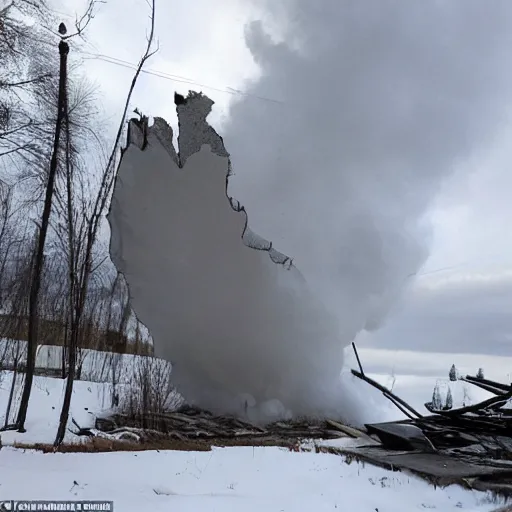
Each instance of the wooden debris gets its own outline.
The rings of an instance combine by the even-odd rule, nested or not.
[[[247,422],[235,417],[223,416],[215,416],[208,412],[190,408],[183,408],[178,411],[164,414],[149,414],[139,417],[115,414],[109,418],[98,418],[95,425],[96,431],[105,434],[114,435],[118,440],[123,433],[127,433],[130,440],[134,439],[133,434],[139,435],[140,442],[145,442],[148,438],[154,439],[157,432],[160,438],[178,438],[184,440],[204,440],[209,442],[235,440],[258,444],[264,440],[268,444],[275,440],[275,445],[281,445],[285,442],[295,443],[299,440],[324,439],[334,439],[347,436],[354,438],[364,436],[365,434],[333,420],[326,420],[282,421],[269,424],[264,427]],[[89,431],[83,431],[81,435],[94,435]]]
[[[278,421],[265,426],[255,425],[235,417],[216,416],[209,412],[185,405],[176,411],[163,414],[147,414],[139,417],[116,414],[109,418],[98,418],[94,429],[79,429],[78,434],[111,438],[143,443],[164,439],[177,439],[184,442],[203,442],[209,446],[234,444],[286,446],[297,450],[302,440],[325,440],[348,437],[365,441],[365,445],[336,447],[334,452],[396,470],[410,471],[438,485],[459,484],[471,489],[484,490],[512,497],[512,409],[505,406],[512,401],[512,386],[484,379],[468,376],[464,380],[492,392],[496,396],[473,405],[449,410],[435,410],[430,406],[431,416],[423,416],[403,400],[365,374],[356,349],[353,344],[360,371],[352,370],[352,374],[377,389],[409,418],[405,420],[366,426],[366,433],[332,419],[292,421]],[[331,447],[324,445],[316,451],[328,451]]]
[[[342,432],[352,438],[359,438],[363,435],[365,435],[363,433],[351,427],[342,424],[333,420],[327,419],[326,422],[329,425]]]
[[[498,396],[502,396],[507,392],[503,390],[494,386],[483,382],[482,383],[480,379],[470,380],[468,377],[470,376],[463,378],[465,377],[463,377],[459,379],[463,381],[474,385],[489,392]]]
[[[409,418],[422,418],[422,415],[419,413],[402,399],[392,393],[392,391],[365,375],[363,369],[357,350],[355,343],[353,341],[352,346],[356,356],[360,370],[361,371],[352,370],[352,374],[362,380],[368,383],[380,391]]]
[[[425,404],[425,406],[429,411],[434,413],[452,417],[459,416],[468,413],[481,413],[495,405],[505,405],[512,397],[512,389],[508,392],[488,399],[473,405],[468,406],[455,409],[445,410],[436,410],[432,408],[431,404]]]
[[[432,416],[423,416],[385,387],[366,376],[356,349],[353,345],[360,371],[351,370],[354,375],[379,390],[407,416],[407,420],[366,426],[369,433],[377,435],[381,442],[380,448],[370,447],[345,448],[341,450],[378,465],[391,465],[396,469],[409,470],[441,485],[456,483],[480,490],[488,490],[512,497],[512,409],[506,406],[512,402],[512,386],[481,378],[466,376],[463,380],[494,394],[495,396],[476,404],[455,409],[436,410],[429,402],[425,406]]]
[[[385,397],[391,400],[404,414],[410,418],[416,417],[417,418],[422,418],[422,415],[419,413],[402,399],[395,395],[388,389],[381,385],[377,382],[363,374],[355,370],[351,370],[352,374],[362,380],[368,383],[383,393]]]
[[[487,379],[475,377],[473,376],[467,375],[464,379],[472,383],[481,383],[492,387],[500,390],[506,392],[510,391],[512,389],[512,385],[503,384],[498,382]]]

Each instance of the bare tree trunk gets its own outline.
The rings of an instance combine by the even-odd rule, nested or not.
[[[10,281],[6,292],[10,299],[8,312],[4,328],[4,334],[6,346],[4,353],[4,357],[8,355],[9,366],[13,371],[12,379],[5,414],[5,421],[1,430],[14,429],[16,424],[9,424],[17,384],[24,365],[23,361],[26,357],[26,344],[21,340],[25,339],[28,294],[33,264],[34,248],[32,240],[25,240],[26,245],[19,245],[16,257],[16,268],[11,270]]]
[[[14,357],[14,363],[11,386],[10,388],[8,401],[5,414],[4,429],[7,429],[9,425],[9,421],[16,384],[19,371],[19,366],[21,357],[20,350],[20,343],[16,339],[16,353]]]
[[[65,323],[64,338],[64,342],[62,347],[61,358],[61,375],[62,379],[65,379],[67,374],[66,367],[67,355],[67,351],[69,343],[69,318],[67,318]]]
[[[139,355],[142,353],[141,348],[140,324],[139,320],[136,317],[135,339],[134,355]]]
[[[58,155],[62,122],[64,111],[64,104],[67,74],[67,58],[70,46],[64,41],[59,42],[60,66],[59,93],[57,117],[54,142],[46,190],[45,200],[39,233],[37,250],[35,260],[29,299],[28,340],[27,355],[26,376],[16,424],[19,432],[25,432],[25,423],[31,391],[35,366],[35,355],[38,337],[38,303],[44,256],[44,250],[51,212],[55,180],[58,164]]]
[[[69,247],[68,263],[69,277],[69,313],[70,333],[68,349],[68,370],[65,390],[63,404],[60,417],[59,425],[54,443],[55,446],[60,445],[64,439],[66,429],[69,415],[73,386],[76,370],[77,351],[82,312],[79,302],[76,269],[78,263],[75,244],[75,232],[73,198],[73,183],[72,168],[70,164],[70,130],[67,92],[65,89],[64,94],[64,115],[66,130],[66,180],[67,202],[68,243]]]
[[[115,156],[117,152],[120,138],[123,128],[130,99],[139,75],[145,62],[152,56],[151,48],[154,34],[155,20],[155,4],[156,0],[152,0],[151,7],[151,29],[148,37],[146,51],[139,63],[135,72],[125,105],[122,120],[119,127],[112,152],[106,166],[94,204],[91,216],[88,220],[85,238],[85,247],[82,254],[71,254],[71,249],[73,245],[74,230],[73,221],[73,209],[68,210],[68,222],[70,250],[70,280],[72,280],[72,288],[71,292],[74,297],[72,314],[70,342],[68,356],[68,375],[58,431],[54,443],[55,448],[63,442],[68,420],[76,365],[76,351],[78,344],[79,331],[86,303],[93,262],[93,253],[101,220],[114,183],[115,173]],[[68,208],[69,208],[72,195],[68,197]],[[68,189],[72,184],[68,181]],[[79,260],[80,266],[76,265]]]
[[[59,446],[64,439],[66,429],[68,421],[73,388],[76,366],[76,353],[78,329],[72,325],[72,330],[69,347],[68,348],[68,371],[62,409],[57,434],[54,442],[54,446]]]
[[[11,410],[19,372],[20,364],[23,358],[23,350],[20,343],[22,326],[24,314],[25,312],[23,307],[23,310],[18,312],[17,327],[17,332],[18,334],[14,340],[12,340],[13,370],[12,380],[10,388],[8,401],[5,414],[4,429],[9,429],[9,418],[11,414]]]

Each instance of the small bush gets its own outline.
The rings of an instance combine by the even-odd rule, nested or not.
[[[171,365],[166,361],[152,357],[139,357],[134,361],[132,378],[128,385],[122,387],[121,395],[119,399],[119,406],[120,412],[132,418],[140,418],[142,428],[154,428],[154,415],[161,415],[175,410],[183,403],[183,399],[173,386],[171,382]]]

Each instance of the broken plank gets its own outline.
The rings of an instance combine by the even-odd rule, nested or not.
[[[471,380],[463,377],[459,379],[461,380],[468,383],[469,383],[478,387],[493,394],[498,396],[506,394],[506,391],[500,389],[485,383],[481,382],[477,380]]]
[[[326,422],[329,426],[333,427],[343,433],[344,433],[350,437],[355,438],[361,438],[364,433],[357,430],[348,426],[344,425],[333,420],[327,419]]]
[[[371,385],[383,393],[387,397],[392,397],[394,401],[398,402],[402,406],[412,413],[418,418],[424,417],[419,413],[411,406],[394,394],[388,389],[372,379],[361,373],[355,370],[351,370],[352,374],[357,377]]]
[[[489,385],[493,387],[501,390],[507,392],[512,390],[512,385],[508,384],[503,384],[498,382],[482,378],[482,379],[472,376],[468,375],[464,378],[471,382],[478,382]]]

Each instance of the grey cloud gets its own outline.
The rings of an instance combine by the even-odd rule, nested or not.
[[[291,0],[277,9],[273,1],[264,4],[284,30],[284,41],[276,45],[266,33],[262,23],[256,22],[247,28],[247,44],[262,70],[262,79],[247,86],[250,94],[280,100],[280,105],[249,97],[233,105],[225,137],[235,173],[229,191],[247,207],[252,227],[286,253],[295,256],[297,265],[338,315],[345,344],[362,328],[376,328],[409,276],[423,264],[428,253],[429,230],[423,218],[444,179],[474,153],[485,150],[501,128],[512,93],[512,75],[508,68],[508,50],[512,41],[512,4],[505,0],[490,4],[475,0],[432,1],[352,0],[316,3],[305,0]]]
[[[405,298],[401,310],[391,316],[387,324],[380,330],[364,337],[363,342],[364,346],[406,350],[411,348],[425,352],[451,352],[481,354],[496,356],[509,356],[512,352],[512,318],[510,314],[510,304],[512,304],[512,273],[501,275],[487,276],[469,275],[467,279],[458,278],[442,281],[435,286],[418,286],[408,292]]]

